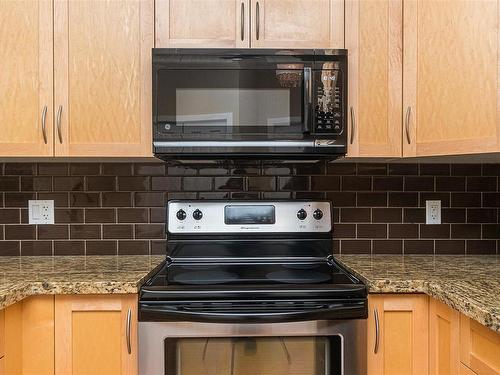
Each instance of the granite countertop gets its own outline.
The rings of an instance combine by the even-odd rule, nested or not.
[[[417,255],[413,256],[391,255],[343,255],[335,257],[343,265],[366,283],[370,293],[424,293],[435,298],[495,331],[500,332],[500,257],[493,255],[470,256],[456,255]]]
[[[0,309],[6,307],[31,295],[50,294],[103,294],[126,293],[137,293],[140,286],[148,274],[157,268],[166,257],[158,256],[136,255],[138,256],[57,256],[53,257],[37,256],[13,257],[0,257]]]

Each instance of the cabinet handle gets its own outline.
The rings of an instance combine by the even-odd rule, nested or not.
[[[378,310],[374,308],[375,331],[375,338],[374,353],[377,354],[379,349],[379,344],[380,332],[379,323]]]
[[[410,105],[407,109],[405,119],[405,129],[407,141],[408,144],[411,144],[410,131],[409,127],[410,125],[411,109]]]
[[[356,127],[355,114],[354,108],[351,105],[350,109],[351,119],[351,129],[350,144],[353,144],[355,136]]]
[[[47,144],[46,124],[46,118],[47,110],[47,106],[44,106],[43,111],[42,109],[41,123],[43,139],[45,144]]]
[[[256,3],[256,40],[259,40],[260,32],[260,6],[258,0]]]
[[[126,324],[126,334],[127,348],[128,354],[131,354],[131,317],[132,313],[130,308],[129,308],[127,313]]]
[[[240,32],[241,36],[241,41],[245,40],[244,39],[244,34],[245,24],[244,17],[245,13],[244,4],[242,1],[241,6],[240,20],[241,28]]]
[[[60,105],[58,109],[57,116],[57,121],[56,121],[58,137],[59,141],[61,144],[63,143],[61,127],[61,120],[62,110],[62,106]]]

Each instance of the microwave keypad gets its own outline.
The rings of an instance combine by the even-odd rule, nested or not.
[[[315,132],[318,133],[341,134],[343,128],[342,109],[342,97],[340,73],[338,70],[325,70],[317,72],[315,85],[316,89],[316,100],[314,113],[315,125]]]

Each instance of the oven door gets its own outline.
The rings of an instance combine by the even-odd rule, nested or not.
[[[146,375],[152,374],[181,375],[251,375],[255,374],[268,375],[366,375],[366,320],[353,320],[317,321],[271,324],[221,324],[174,322],[139,322],[139,373]]]

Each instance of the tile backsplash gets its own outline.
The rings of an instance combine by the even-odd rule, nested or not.
[[[163,254],[165,249],[164,218],[166,200],[175,198],[200,199],[329,199],[334,207],[334,251],[338,253],[473,254],[494,254],[500,252],[500,164],[456,164],[316,163],[253,162],[243,161],[196,165],[149,163],[0,163],[0,255]],[[56,225],[27,225],[27,203],[28,199],[54,199]],[[442,200],[442,225],[425,225],[425,200]]]

